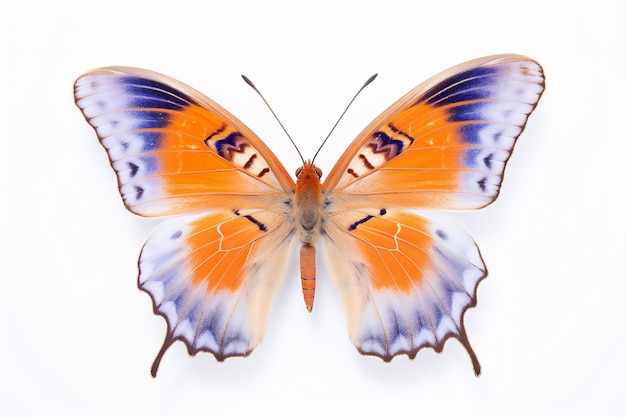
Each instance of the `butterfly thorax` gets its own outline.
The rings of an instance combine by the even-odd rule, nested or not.
[[[316,267],[315,260],[315,249],[314,245],[320,235],[322,220],[322,204],[323,200],[322,187],[320,180],[322,173],[320,169],[314,166],[312,162],[308,161],[300,168],[296,172],[297,181],[295,186],[294,213],[296,233],[301,243],[300,260],[301,280],[305,305],[310,313],[312,310],[315,293]]]
[[[321,175],[321,170],[313,165],[311,162],[307,162],[296,171],[297,181],[295,186],[294,207],[295,226],[298,237],[302,244],[307,245],[313,245],[319,236],[321,223],[322,211],[322,186],[320,181]]]

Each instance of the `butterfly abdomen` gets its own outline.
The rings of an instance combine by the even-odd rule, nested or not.
[[[302,244],[300,251],[300,264],[301,280],[303,295],[306,307],[310,313],[312,310],[314,301],[316,284],[316,263],[315,256],[316,252],[314,246]]]

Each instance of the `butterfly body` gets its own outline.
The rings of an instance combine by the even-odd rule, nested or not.
[[[301,281],[305,303],[308,311],[312,311],[315,293],[316,269],[316,255],[315,244],[320,236],[325,218],[323,207],[322,185],[320,180],[322,173],[320,169],[314,166],[312,162],[308,161],[296,172],[297,181],[295,185],[294,202],[294,222],[297,238],[301,244],[300,259]]]
[[[467,337],[463,321],[466,310],[476,304],[476,288],[487,272],[476,243],[460,225],[439,210],[478,209],[496,200],[508,158],[544,88],[543,69],[535,62],[519,55],[501,55],[476,59],[445,71],[413,89],[367,126],[345,151],[324,181],[312,161],[303,162],[294,182],[276,156],[248,127],[207,97],[179,81],[150,71],[125,67],[97,68],[76,80],[75,100],[108,153],[126,208],[142,216],[171,216],[150,237],[140,253],[138,286],[151,296],[155,313],[164,317],[168,327],[165,340],[151,370],[154,377],[164,353],[177,339],[185,343],[190,354],[208,350],[218,359],[247,355],[261,342],[275,292],[283,279],[292,242],[300,243],[300,276],[306,308],[311,312],[315,295],[317,247],[324,254],[336,287],[342,296],[350,338],[360,352],[387,360],[403,353],[412,358],[425,346],[440,351],[451,336],[459,340],[468,352],[477,376],[481,368]]]

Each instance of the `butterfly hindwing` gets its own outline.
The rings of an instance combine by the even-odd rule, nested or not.
[[[271,200],[293,188],[293,181],[266,145],[242,123],[224,109],[197,91],[173,79],[150,71],[124,67],[111,67],[93,71],[80,77],[75,83],[75,98],[86,119],[95,129],[117,175],[121,194],[128,209],[143,216],[155,216],[192,213],[217,208],[243,208],[259,207],[250,196]]]
[[[486,269],[476,244],[464,230],[448,217],[439,213],[422,211],[418,214],[382,208],[376,211],[355,210],[338,214],[329,223],[328,232],[323,242],[336,284],[342,295],[348,321],[350,337],[360,352],[377,356],[387,361],[399,354],[406,354],[413,358],[421,348],[427,346],[440,352],[447,337],[455,337],[461,341],[472,358],[476,373],[481,371],[466,335],[463,324],[463,315],[466,309],[476,304],[476,288],[480,280],[486,276]]]
[[[183,340],[192,356],[199,351],[212,352],[219,361],[231,356],[245,356],[259,344],[263,336],[270,308],[275,292],[283,278],[288,249],[293,230],[283,219],[282,215],[263,210],[232,211],[173,218],[161,225],[145,244],[140,257],[139,287],[151,296],[155,313],[166,318],[168,330],[163,347],[153,366],[155,376],[162,355],[175,340]]]
[[[361,198],[382,199],[393,206],[452,209],[470,209],[484,207],[497,197],[505,166],[516,140],[540,97],[544,86],[542,69],[536,62],[520,56],[505,55],[478,59],[453,68],[427,81],[414,89],[392,106],[364,130],[348,149],[331,172],[325,183],[326,189],[333,192],[349,194],[361,203]]]

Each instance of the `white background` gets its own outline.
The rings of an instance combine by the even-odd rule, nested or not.
[[[623,8],[618,1],[365,1],[170,1],[2,0],[0,12],[0,153],[1,157],[0,348],[0,415],[24,416],[201,416],[379,416],[383,415],[468,416],[616,416],[626,414],[626,359],[624,175],[624,49]],[[165,332],[164,319],[153,316],[149,297],[136,289],[136,260],[142,243],[159,221],[136,218],[124,209],[106,155],[73,102],[73,80],[84,71],[106,65],[139,66],[166,73],[206,93],[245,122],[274,149],[291,173],[300,164],[296,153],[257,96],[238,76],[245,72],[265,94],[305,155],[311,157],[355,90],[375,71],[381,75],[359,98],[316,161],[327,173],[340,153],[369,121],[412,87],[452,65],[484,55],[508,52],[530,55],[544,65],[548,87],[511,159],[499,201],[482,211],[456,214],[477,240],[491,275],[478,287],[479,305],[466,313],[467,332],[483,366],[483,376],[475,379],[468,356],[458,342],[451,340],[440,355],[425,349],[413,361],[401,356],[389,364],[357,353],[348,339],[340,301],[324,269],[320,269],[315,310],[311,316],[304,309],[295,261],[274,306],[265,340],[251,356],[218,363],[207,353],[190,359],[180,342],[165,355],[156,381],[148,372]]]

